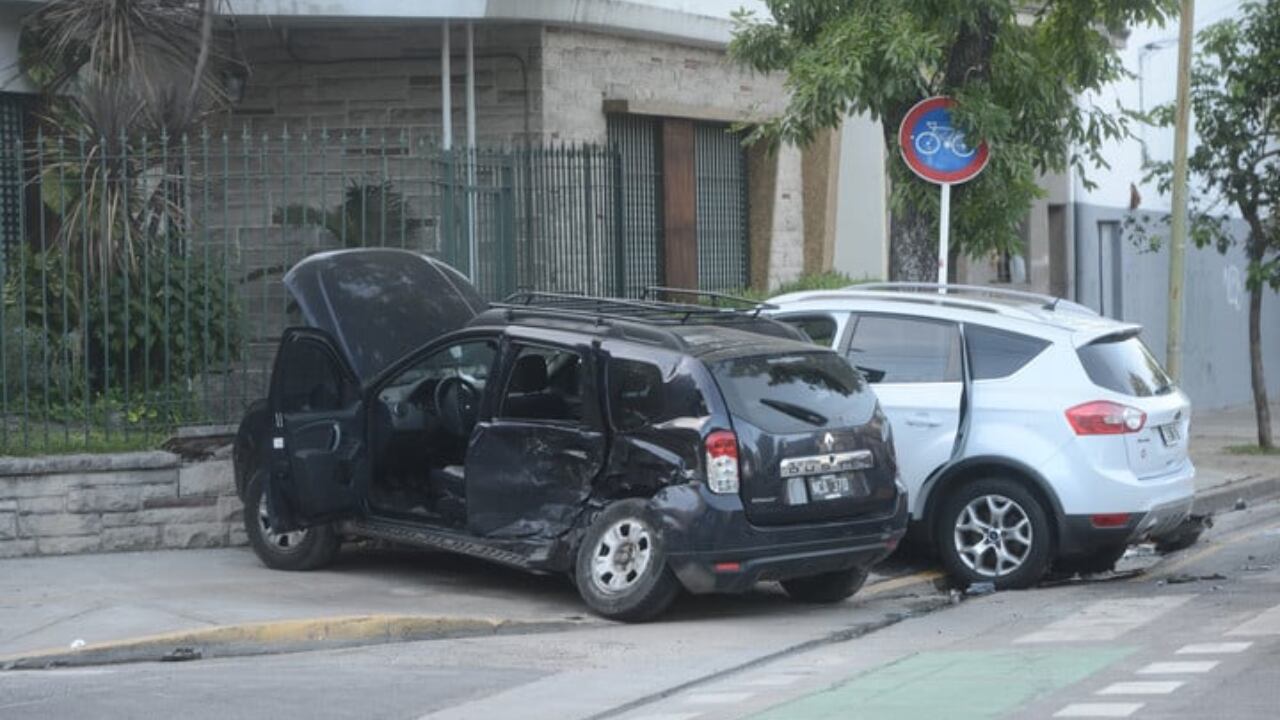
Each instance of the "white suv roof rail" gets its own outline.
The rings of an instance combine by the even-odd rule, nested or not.
[[[1062,298],[1044,294],[987,286],[917,282],[883,282],[847,286],[844,290],[850,292],[866,291],[870,292],[927,293],[935,293],[946,296],[985,297],[998,300],[1032,301],[1043,309],[1052,311],[1060,309],[1083,314],[1098,315],[1095,311],[1088,307]]]

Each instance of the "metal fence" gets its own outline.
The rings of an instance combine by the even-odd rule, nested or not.
[[[484,295],[494,298],[525,288],[612,295],[629,293],[628,274],[650,274],[655,268],[629,268],[628,258],[657,257],[652,248],[626,247],[622,168],[619,151],[601,145],[449,150],[402,135],[366,131],[262,137],[204,131],[197,136],[146,138],[37,137],[0,147],[0,195],[20,199],[4,207],[5,242],[0,260],[4,305],[0,327],[0,454],[151,446],[177,426],[235,423],[248,403],[264,394],[278,336],[294,319],[280,279],[300,259],[321,250],[367,246],[404,247],[440,257],[470,276]]]

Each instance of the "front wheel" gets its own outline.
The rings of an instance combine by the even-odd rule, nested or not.
[[[942,503],[936,527],[935,539],[941,560],[952,578],[965,585],[990,582],[998,589],[1020,589],[1034,586],[1048,570],[1052,556],[1052,541],[1048,518],[1040,502],[1023,484],[1009,478],[988,478],[969,483],[952,492]]]
[[[296,571],[317,569],[330,563],[336,556],[342,540],[331,525],[322,525],[293,531],[279,532],[272,527],[268,501],[265,491],[265,473],[257,473],[246,488],[243,519],[250,544],[256,554],[265,565],[273,569]]]
[[[790,598],[800,602],[820,604],[828,604],[842,601],[854,595],[864,584],[869,574],[867,568],[852,568],[847,570],[837,571],[808,577],[796,578],[782,581],[781,585]]]
[[[597,516],[585,533],[576,558],[574,578],[580,595],[592,611],[608,619],[632,622],[649,620],[663,612],[674,600],[680,588],[679,582],[667,565],[664,542],[646,502],[637,498],[614,502]]]

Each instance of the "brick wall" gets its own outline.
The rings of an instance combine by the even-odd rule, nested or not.
[[[111,455],[85,455],[36,458],[7,458],[0,462],[0,557],[139,550],[217,547],[247,543],[241,521],[242,505],[235,495],[231,461],[226,457],[184,465],[177,456],[162,451]]]

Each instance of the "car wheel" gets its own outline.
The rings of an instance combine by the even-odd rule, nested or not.
[[[942,504],[936,527],[936,543],[943,564],[953,578],[965,585],[991,582],[998,589],[1019,589],[1033,586],[1045,575],[1052,557],[1052,540],[1048,518],[1039,500],[1019,482],[1006,478],[989,478],[966,484],[952,492]]]
[[[651,619],[668,608],[679,592],[680,584],[667,565],[665,544],[645,500],[629,499],[611,504],[595,518],[587,530],[578,551],[574,571],[574,579],[580,595],[592,611],[608,619],[635,622]]]
[[[791,599],[801,602],[823,604],[840,602],[854,595],[864,584],[868,576],[868,568],[852,568],[850,569],[781,581],[781,585]]]
[[[288,532],[279,532],[272,528],[265,490],[264,473],[258,473],[251,479],[246,492],[243,519],[250,544],[256,554],[265,565],[273,569],[296,571],[312,570],[325,566],[335,558],[342,540],[332,526],[327,524]]]
[[[1054,563],[1054,570],[1067,574],[1099,574],[1111,571],[1127,550],[1127,544],[1122,544],[1115,546],[1101,548],[1089,554],[1076,557],[1061,558]]]

